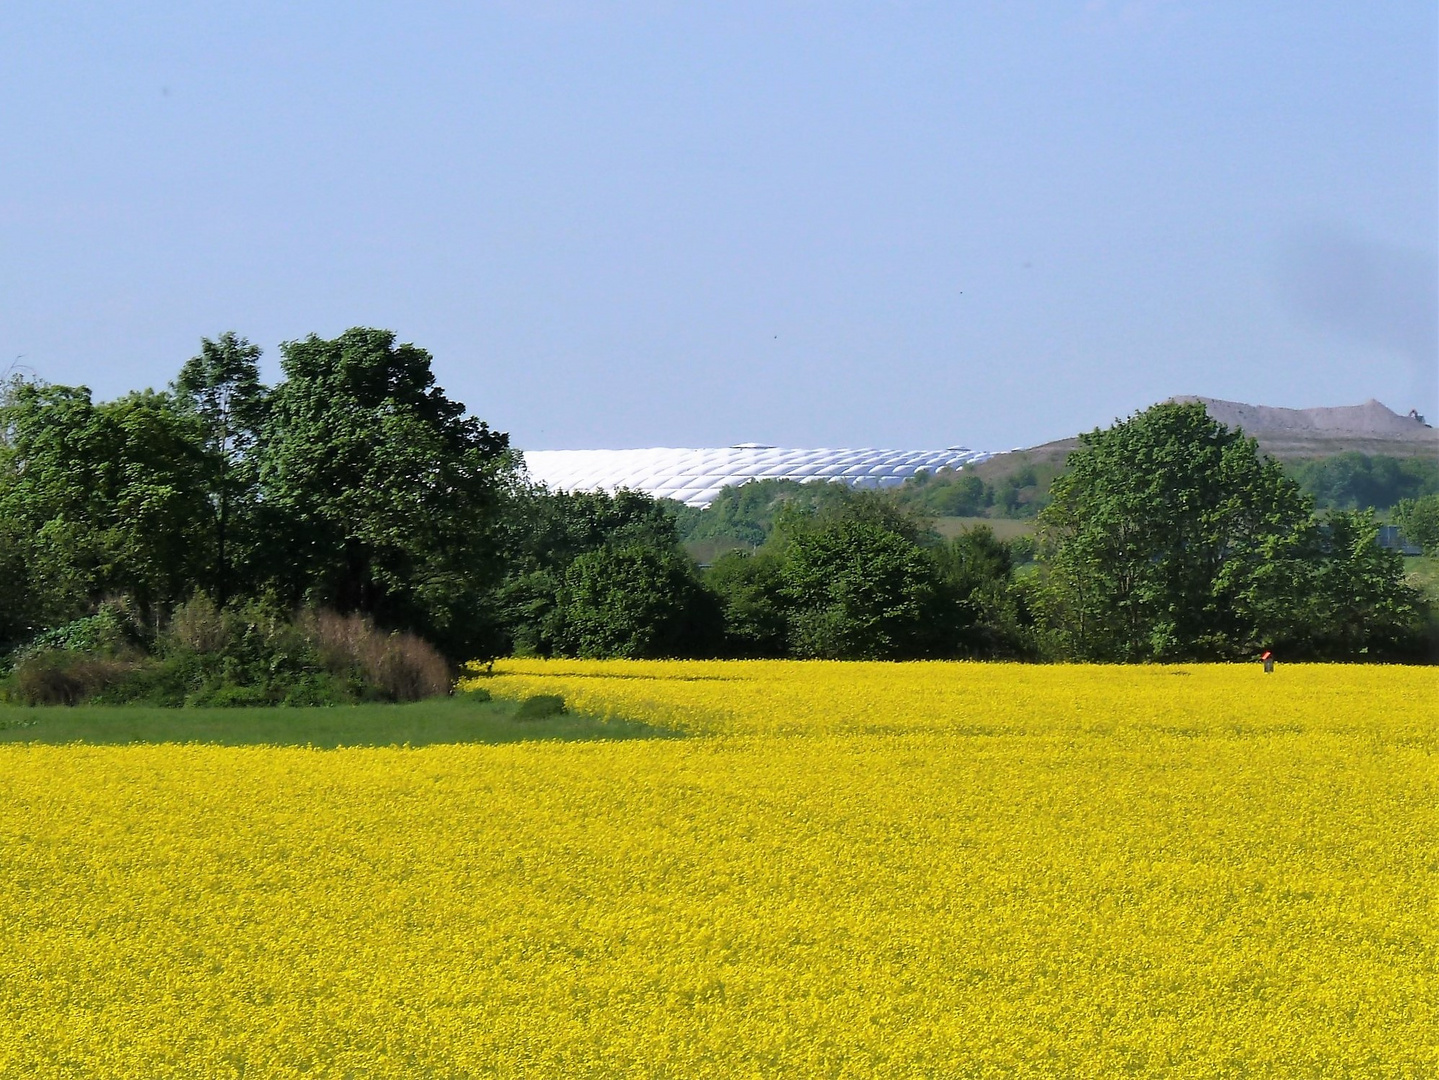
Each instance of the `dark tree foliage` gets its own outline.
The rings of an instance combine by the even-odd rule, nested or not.
[[[995,540],[989,529],[977,530],[947,544],[885,492],[837,488],[819,506],[780,505],[771,525],[769,542],[756,552],[732,552],[718,558],[707,572],[705,581],[718,596],[724,613],[727,655],[895,659],[975,655],[1021,656],[1031,653],[1026,609],[1013,588],[1013,564],[1008,545]]]
[[[257,363],[262,350],[232,332],[226,332],[216,341],[202,339],[202,351],[186,363],[172,386],[179,407],[193,415],[197,422],[206,465],[206,478],[213,519],[213,576],[207,588],[222,606],[229,598],[235,583],[232,567],[238,546],[244,555],[254,551],[253,514],[258,476],[253,455],[266,415],[268,392],[260,381]]]
[[[528,655],[619,656],[689,656],[716,653],[721,639],[718,604],[699,580],[694,563],[681,551],[674,509],[640,492],[551,492],[539,486],[520,485],[512,490],[504,515],[508,574],[496,597],[512,650]]]
[[[788,648],[788,624],[784,591],[783,560],[776,552],[766,550],[753,553],[732,550],[716,559],[705,574],[705,583],[718,597],[723,617],[726,655],[743,658],[784,657]]]
[[[109,594],[128,594],[146,619],[156,619],[211,574],[204,534],[209,514],[205,466],[193,419],[177,408],[169,395],[147,391],[96,405],[86,387],[49,386],[21,380],[6,387],[0,412],[0,571],[7,593],[0,608],[0,639],[13,642],[86,613]]]
[[[1294,591],[1298,607],[1290,621],[1288,641],[1276,635],[1276,645],[1293,653],[1326,659],[1385,658],[1418,658],[1423,651],[1419,594],[1404,584],[1403,557],[1396,551],[1381,547],[1377,542],[1378,526],[1371,511],[1334,511],[1312,529],[1301,576]]]
[[[284,600],[370,614],[383,626],[414,630],[453,658],[494,655],[500,641],[484,600],[501,573],[496,522],[502,488],[513,465],[506,436],[471,418],[434,383],[430,354],[382,330],[353,329],[330,341],[313,336],[282,345],[284,381],[274,389],[259,449],[260,521],[271,543],[263,561],[267,585]]]
[[[692,561],[676,548],[666,550],[636,542],[609,544],[577,556],[565,571],[557,605],[559,649],[563,654],[587,658],[617,657],[626,658],[694,657],[716,654],[721,636],[720,614],[712,594],[703,588]]]
[[[901,659],[944,654],[946,622],[941,586],[933,561],[908,537],[864,517],[845,517],[804,528],[791,527],[783,552],[782,581],[789,623],[790,649],[795,656],[832,659]]]
[[[603,545],[633,543],[660,549],[674,548],[680,541],[674,516],[657,499],[640,492],[622,490],[612,494],[600,491],[552,492],[538,485],[514,485],[504,508],[507,556],[512,568],[521,572],[539,568],[563,569],[579,555],[594,550]]]
[[[1015,558],[1011,545],[997,539],[986,525],[965,531],[932,553],[953,608],[954,644],[960,655],[977,658],[988,657],[1020,658],[1034,655],[1032,620],[1024,593],[1014,585]]]

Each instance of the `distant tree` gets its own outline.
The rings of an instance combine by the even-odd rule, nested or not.
[[[1404,584],[1403,558],[1399,552],[1381,547],[1377,542],[1378,526],[1371,511],[1333,511],[1313,529],[1299,587],[1294,590],[1298,604],[1287,640],[1276,635],[1276,645],[1290,653],[1324,658],[1399,657],[1417,652],[1423,629],[1419,594]]]
[[[687,541],[724,539],[735,540],[754,548],[766,543],[784,515],[845,515],[858,503],[872,503],[881,497],[878,492],[855,489],[842,482],[819,479],[805,482],[783,479],[763,479],[723,488],[710,506],[698,513],[683,514],[681,537]]]
[[[1053,503],[1039,516],[1047,554],[1047,578],[1040,602],[1063,654],[1087,659],[1132,660],[1235,656],[1289,632],[1302,575],[1303,548],[1313,521],[1308,503],[1278,465],[1259,457],[1256,443],[1210,419],[1202,404],[1164,403],[1105,430],[1082,435],[1080,448],[1069,456],[1069,469],[1052,484]]]
[[[248,523],[253,509],[257,473],[252,455],[266,414],[267,392],[259,378],[258,365],[261,349],[232,332],[226,332],[216,341],[202,339],[201,352],[186,363],[172,386],[179,406],[193,414],[198,422],[208,467],[209,496],[212,509],[214,545],[214,576],[209,589],[221,606],[229,599],[233,584],[232,572],[234,519],[238,511]]]
[[[691,561],[678,550],[663,550],[633,542],[616,546],[607,545],[577,556],[566,570],[557,605],[561,651],[568,655],[591,658],[651,658],[713,655],[718,646],[720,613],[712,595],[704,588]]]
[[[273,389],[258,459],[262,525],[271,539],[269,584],[283,599],[372,615],[384,627],[415,631],[455,659],[492,655],[501,647],[489,597],[502,572],[498,535],[501,498],[515,464],[505,435],[472,418],[434,383],[430,354],[414,345],[398,344],[390,331],[356,328],[328,341],[315,336],[281,345],[284,381]]]
[[[994,501],[994,493],[980,477],[960,472],[950,484],[936,488],[935,497],[927,501],[925,509],[938,516],[975,516],[983,513]]]
[[[1385,512],[1401,501],[1439,492],[1439,463],[1429,458],[1418,457],[1401,459],[1385,455],[1368,455],[1356,450],[1328,457],[1290,464],[1287,468],[1318,507],[1328,509],[1372,509]]]
[[[1395,508],[1394,521],[1405,538],[1422,548],[1426,555],[1439,555],[1439,495],[1428,495],[1423,497],[1402,502]]]
[[[919,510],[902,504],[892,497],[892,491],[854,488],[838,482],[811,483],[803,485],[809,495],[811,490],[828,489],[822,498],[787,501],[776,508],[769,541],[782,550],[794,537],[833,527],[866,524],[896,535],[915,545],[938,540],[928,516]]]

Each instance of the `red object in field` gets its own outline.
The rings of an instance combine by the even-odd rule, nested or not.
[[[1272,653],[1267,650],[1262,653],[1260,659],[1266,661],[1272,659]]]

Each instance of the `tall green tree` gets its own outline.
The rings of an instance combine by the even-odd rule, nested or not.
[[[1243,656],[1262,646],[1285,642],[1300,650],[1312,647],[1316,589],[1325,590],[1330,610],[1340,610],[1343,575],[1336,571],[1338,551],[1367,551],[1363,544],[1325,544],[1309,500],[1275,462],[1260,457],[1255,441],[1212,420],[1201,403],[1164,403],[1106,429],[1086,434],[1051,490],[1053,502],[1040,516],[1047,565],[1040,603],[1061,655],[1087,659],[1130,661]],[[1362,571],[1386,578],[1375,586],[1380,594],[1389,590],[1395,567],[1369,560]],[[1372,619],[1344,636],[1349,650],[1379,624]],[[1353,533],[1348,523],[1334,528]]]
[[[1276,644],[1297,654],[1329,659],[1406,658],[1422,651],[1423,624],[1420,594],[1405,584],[1402,554],[1378,545],[1379,528],[1372,511],[1334,511],[1316,524],[1298,598],[1299,606],[1287,640],[1277,639]]]
[[[198,424],[206,458],[213,528],[214,572],[210,588],[217,602],[222,605],[229,599],[233,585],[233,538],[237,513],[247,525],[253,512],[257,472],[253,455],[265,417],[268,392],[259,379],[258,362],[262,350],[233,332],[225,332],[218,340],[202,339],[201,352],[186,362],[172,386],[180,407],[193,414]]]
[[[1317,507],[1327,509],[1362,509],[1387,510],[1404,500],[1439,493],[1439,463],[1431,457],[1396,458],[1385,455],[1368,455],[1354,450],[1329,457],[1289,464],[1287,469],[1314,500]]]
[[[765,549],[753,553],[743,550],[732,550],[719,556],[706,571],[704,581],[719,599],[723,616],[726,655],[744,658],[785,657],[789,649],[787,607],[784,591],[783,559],[776,551]]]
[[[411,344],[397,344],[391,331],[356,327],[331,340],[313,336],[281,345],[284,381],[273,389],[258,456],[262,525],[272,539],[270,584],[282,598],[372,614],[381,625],[418,632],[455,659],[491,655],[500,648],[490,594],[501,573],[498,533],[500,500],[515,468],[506,435],[469,416],[435,384],[430,353]]]
[[[1018,658],[1033,654],[1031,618],[1023,591],[1016,587],[1014,575],[1015,560],[1010,545],[997,539],[988,525],[969,528],[932,552],[944,586],[955,608],[951,617],[954,628],[954,641],[960,655],[979,658]]]

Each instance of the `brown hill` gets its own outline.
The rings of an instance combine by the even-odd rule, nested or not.
[[[1293,409],[1251,405],[1197,396],[1182,396],[1169,399],[1178,402],[1202,401],[1210,415],[1231,428],[1239,428],[1258,441],[1262,451],[1280,460],[1302,460],[1353,451],[1397,457],[1439,456],[1439,430],[1409,416],[1400,415],[1373,399],[1361,405],[1327,408]],[[994,484],[1033,467],[1043,487],[1062,468],[1069,453],[1080,445],[1077,436],[997,455],[966,469]]]
[[[1350,451],[1404,457],[1439,454],[1439,431],[1413,416],[1399,415],[1374,399],[1357,406],[1299,409],[1258,406],[1197,396],[1183,396],[1170,399],[1179,402],[1203,402],[1211,417],[1256,439],[1264,451],[1280,459],[1312,458]]]

